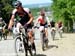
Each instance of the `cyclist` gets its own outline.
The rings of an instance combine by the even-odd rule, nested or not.
[[[56,30],[55,29],[55,22],[52,18],[50,21],[50,27],[52,32],[52,29]]]
[[[55,23],[53,19],[51,19],[50,22],[50,26],[51,28],[55,27]]]
[[[48,19],[50,18],[46,17],[45,12],[43,9],[40,11],[40,15],[37,19],[38,23],[37,21],[38,24],[39,22],[40,28],[39,27],[40,31],[42,30],[42,26],[46,27],[45,28],[46,39],[48,42],[48,28],[47,30],[48,25],[47,25],[49,20]]]
[[[14,22],[14,19],[17,14],[20,18],[19,22],[17,24],[17,28],[20,28],[22,26],[26,27],[27,31],[28,29],[27,33],[29,37],[30,42],[32,43],[32,47],[33,51],[35,51],[35,47],[34,40],[32,34],[32,25],[33,17],[31,11],[30,12],[29,8],[24,8],[22,7],[22,3],[19,1],[17,1],[14,5],[16,8],[12,11],[12,15],[9,23],[8,29],[11,29]]]
[[[63,32],[63,25],[62,21],[58,20],[60,21],[57,23],[58,32],[59,31]]]
[[[2,32],[3,34],[5,31],[6,24],[3,20],[2,17],[0,17],[0,29]]]
[[[56,29],[55,28],[55,21],[52,19],[51,18],[50,25],[51,31],[51,35],[53,38],[54,41]]]
[[[62,21],[59,21],[58,24],[58,28],[64,27],[63,26]]]

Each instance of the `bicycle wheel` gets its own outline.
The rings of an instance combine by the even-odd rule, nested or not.
[[[60,38],[62,38],[62,30],[59,31]]]
[[[53,31],[52,30],[51,35],[54,41],[55,37],[55,31]]]
[[[29,56],[34,56],[32,52],[32,47],[30,43],[29,45],[30,41],[29,43],[27,36],[26,38],[23,38],[23,42],[25,50],[25,56],[31,55]],[[29,52],[28,53],[28,51],[29,51]]]
[[[47,49],[48,47],[48,39],[45,39],[45,45]]]
[[[2,39],[2,33],[0,31],[0,42]]]
[[[2,40],[2,36],[0,36],[0,42]]]
[[[45,51],[45,41],[44,43],[45,38],[43,37],[45,37],[42,31],[42,50]]]
[[[22,41],[20,37],[17,37],[15,40],[15,47],[16,55],[19,56],[23,56],[24,54],[24,47]]]

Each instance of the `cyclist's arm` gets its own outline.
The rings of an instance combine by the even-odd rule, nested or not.
[[[50,21],[48,16],[46,16],[47,22],[50,27]]]
[[[42,17],[40,16],[36,19],[38,19],[38,23],[41,24],[42,22]]]
[[[8,28],[11,28],[14,23],[15,14],[17,10],[15,8],[12,12],[12,14],[11,18],[9,22]]]
[[[33,21],[33,18],[34,20],[32,13],[29,13],[30,20],[26,23],[29,24]]]
[[[34,20],[32,19],[34,19],[32,14],[29,8],[24,8],[24,9],[28,14],[30,18],[30,20],[26,23],[29,24]]]
[[[9,22],[9,26],[7,27],[12,27],[12,26],[14,23],[14,17],[16,16],[12,15],[10,21]]]

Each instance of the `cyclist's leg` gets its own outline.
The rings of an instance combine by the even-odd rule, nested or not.
[[[45,28],[46,37],[48,38],[48,30],[49,29]]]
[[[46,39],[48,39],[48,29],[47,25],[44,26],[45,28]]]
[[[17,27],[17,32],[20,33],[19,30],[22,25],[19,23],[17,23],[16,29]],[[20,46],[22,49],[22,38],[20,38],[21,43],[20,41]]]
[[[45,29],[46,41],[49,42],[48,37],[48,28],[45,28]]]
[[[19,30],[22,25],[19,23],[17,23],[16,27],[17,29],[18,34],[19,32]]]
[[[17,26],[16,26],[18,33],[19,31],[19,29],[22,28],[21,30],[24,35],[25,35],[25,30],[21,24],[22,23],[17,23]]]
[[[28,28],[28,33],[29,39],[32,45],[32,49],[35,50],[36,50],[34,41],[33,34],[32,28]]]
[[[29,40],[31,43],[31,49],[33,49],[29,52],[32,52],[34,56],[36,53],[36,47],[35,46],[33,33],[32,25],[28,25],[27,28],[27,32],[29,39]]]

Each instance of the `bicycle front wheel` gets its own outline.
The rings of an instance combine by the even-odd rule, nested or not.
[[[15,40],[15,47],[16,55],[19,56],[23,56],[24,54],[24,48],[23,43],[20,37],[17,37]]]

